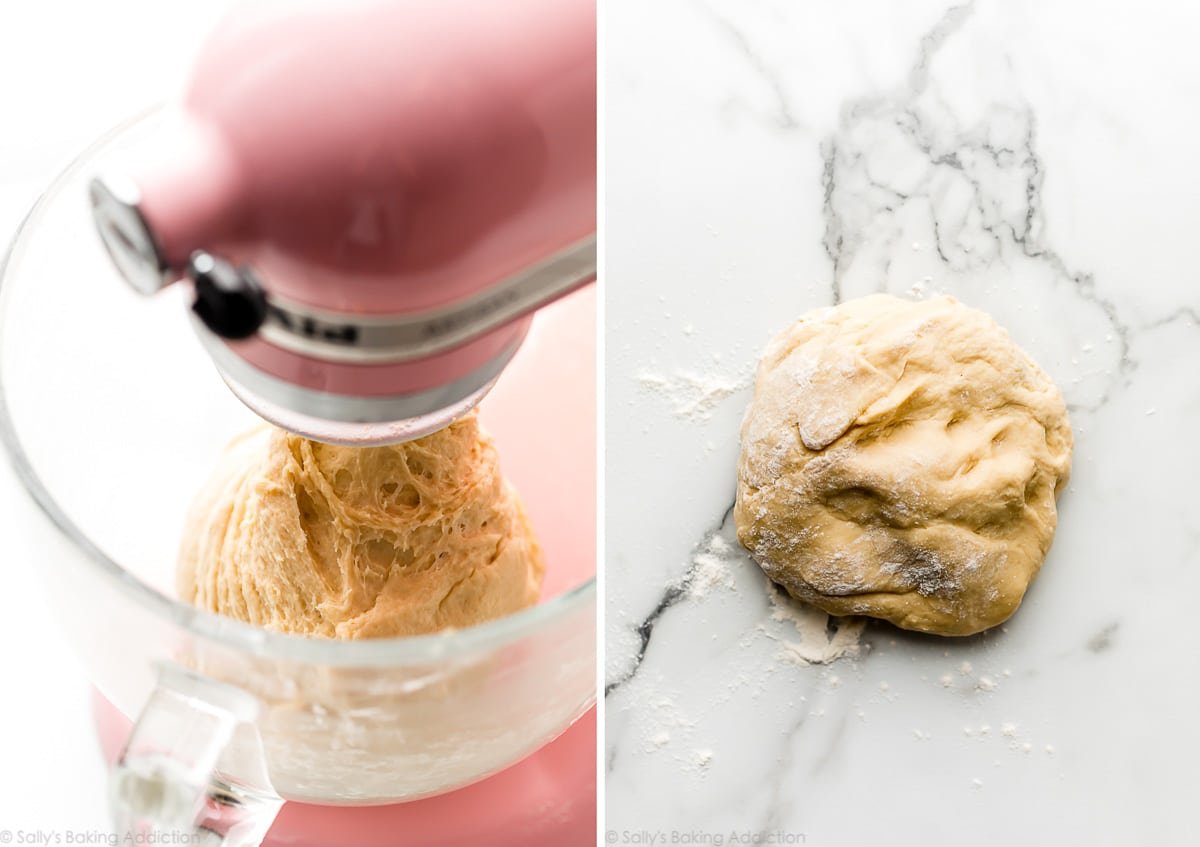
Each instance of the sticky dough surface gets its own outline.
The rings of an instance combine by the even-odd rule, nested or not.
[[[864,615],[886,619],[903,628],[947,635],[968,635],[998,624],[1013,614],[1046,556],[1057,524],[1056,497],[1068,479],[1073,438],[1059,389],[991,317],[945,296],[917,303],[875,294],[806,315],[772,341],[759,364],[753,399],[744,418],[735,516],[739,538],[770,577],[795,597],[836,615]]]
[[[417,634],[468,626],[515,611],[536,602],[544,569],[543,557],[518,496],[501,475],[495,448],[472,414],[439,432],[406,444],[371,448],[333,447],[264,426],[231,442],[213,476],[195,500],[188,518],[177,571],[177,587],[181,598],[202,608],[279,631],[346,639]]]

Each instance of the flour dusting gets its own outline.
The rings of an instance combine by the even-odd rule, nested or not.
[[[914,299],[918,300],[927,298],[930,294],[930,286],[932,282],[932,276],[925,276],[916,282],[908,289],[907,294]]]
[[[686,740],[690,738],[695,728],[695,722],[688,717],[671,694],[657,690],[649,699],[645,716],[648,720],[643,732],[643,750],[648,753],[654,752],[669,746],[673,740]]]
[[[734,547],[720,536],[714,535],[694,555],[692,561],[693,565],[687,587],[688,595],[694,599],[704,598],[717,586],[733,590],[735,586],[732,572],[729,568],[731,556],[736,554]]]
[[[677,370],[673,375],[666,375],[645,371],[638,375],[638,381],[643,388],[660,395],[671,405],[672,411],[677,417],[694,422],[703,422],[710,419],[714,410],[723,401],[750,384],[749,375],[737,376],[718,374],[699,374],[691,371]]]
[[[767,589],[772,608],[771,617],[774,621],[790,622],[800,636],[798,641],[784,640],[781,658],[799,665],[827,664],[844,657],[857,657],[862,650],[861,637],[865,627],[865,620],[850,618],[835,618],[812,606],[794,601],[768,581]],[[830,634],[831,624],[834,628]]]
[[[762,574],[763,584],[769,600],[769,618],[774,621],[792,624],[799,639],[771,637],[781,642],[781,650],[778,657],[789,663],[798,665],[827,664],[844,657],[856,658],[862,651],[861,638],[866,622],[862,619],[833,617],[814,607],[792,599]],[[716,589],[736,590],[734,567],[752,565],[748,550],[718,534],[711,534],[693,553],[691,566],[682,586],[690,600],[702,600]],[[760,624],[759,631],[766,631],[766,627]]]

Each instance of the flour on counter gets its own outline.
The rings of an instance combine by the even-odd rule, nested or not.
[[[641,729],[642,751],[647,754],[667,755],[679,765],[680,771],[702,777],[706,775],[715,755],[711,748],[696,745],[697,723],[682,710],[673,695],[660,691],[656,691],[645,700],[646,708],[641,714]]]
[[[925,276],[916,282],[907,290],[907,294],[914,299],[924,299],[931,294],[930,286],[932,282],[932,276]]]
[[[783,640],[782,658],[798,665],[827,664],[843,657],[857,657],[863,648],[860,642],[865,626],[863,619],[833,617],[814,607],[791,599],[768,580],[767,589],[772,608],[771,617],[774,621],[790,622],[800,637],[798,641]]]
[[[1035,741],[1022,732],[1018,724],[1007,721],[1000,724],[998,735],[991,736],[991,727],[985,723],[976,730],[969,726],[963,727],[963,734],[969,738],[973,738],[980,743],[1000,743],[1005,745],[1008,750],[1028,755],[1032,753],[1037,745]],[[1043,748],[1047,756],[1053,756],[1056,748],[1051,744],[1044,744]]]
[[[647,709],[642,714],[644,722],[642,727],[642,750],[647,753],[653,753],[669,746],[674,741],[686,744],[695,730],[695,722],[684,713],[672,695],[659,691],[650,695],[646,702]]]
[[[687,584],[687,594],[694,599],[705,598],[713,588],[720,586],[731,590],[735,588],[732,571],[730,570],[731,558],[737,554],[734,546],[718,535],[713,535],[693,556],[692,563]]]
[[[642,388],[660,395],[671,405],[673,414],[680,418],[694,422],[703,422],[710,419],[715,408],[723,401],[750,384],[750,375],[735,376],[718,374],[699,374],[691,371],[677,370],[671,376],[644,371],[637,376]]]

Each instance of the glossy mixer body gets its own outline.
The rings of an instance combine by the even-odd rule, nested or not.
[[[179,281],[193,286],[195,328],[231,388],[260,415],[311,437],[351,443],[398,441],[428,433],[475,405],[518,349],[533,311],[595,278],[595,9],[591,3],[529,0],[502,6],[482,0],[335,2],[309,0],[300,4],[247,3],[234,12],[199,58],[188,90],[156,142],[128,173],[100,175],[91,192],[98,229],[117,267],[134,288],[148,295]]]

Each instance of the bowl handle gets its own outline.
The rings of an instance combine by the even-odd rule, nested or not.
[[[261,703],[244,690],[199,675],[168,662],[159,663],[157,684],[136,722],[124,750],[110,771],[110,808],[117,833],[142,839],[136,843],[169,843],[153,836],[169,836],[175,843],[213,847],[259,847],[283,803],[271,785],[266,768],[262,742],[255,724]]]

